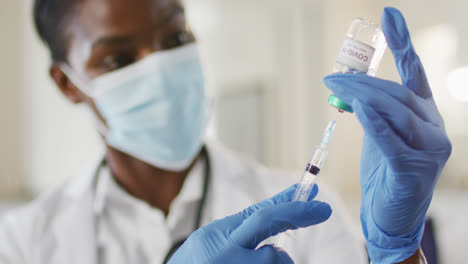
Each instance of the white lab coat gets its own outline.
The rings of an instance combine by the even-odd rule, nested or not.
[[[98,178],[105,178],[109,173],[96,173],[97,161],[83,175],[48,193],[41,196],[33,202],[24,207],[8,213],[0,220],[0,263],[29,264],[98,263],[96,262],[117,264],[124,263],[161,263],[166,253],[166,249],[185,232],[181,226],[190,226],[193,221],[193,197],[198,197],[202,179],[201,167],[190,173],[187,179],[190,183],[183,186],[174,209],[171,204],[171,212],[167,218],[161,217],[162,213],[155,209],[121,191],[113,190],[117,185],[102,184]],[[202,223],[207,224],[214,220],[239,211],[250,205],[269,197],[293,184],[297,177],[270,170],[239,157],[216,144],[208,143],[207,147],[210,159],[212,173],[211,182]],[[330,203],[333,209],[333,214],[330,220],[323,224],[305,229],[301,229],[297,234],[297,238],[287,250],[297,263],[324,263],[339,264],[344,263],[355,264],[367,263],[364,256],[364,244],[352,231],[341,203],[337,199],[324,185],[319,183],[320,191],[318,199]],[[96,218],[96,211],[103,207],[111,207],[112,202],[105,203],[100,197],[98,186],[107,186],[107,195],[118,200],[117,206]],[[98,246],[108,255],[102,258],[102,251],[97,250]],[[145,222],[146,217],[153,220]],[[128,206],[133,208],[128,211]]]

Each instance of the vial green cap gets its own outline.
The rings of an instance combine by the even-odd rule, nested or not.
[[[347,112],[352,113],[354,112],[352,107],[342,101],[337,97],[333,95],[330,95],[328,101],[329,104],[339,109]]]

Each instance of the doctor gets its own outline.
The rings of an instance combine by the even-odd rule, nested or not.
[[[211,222],[237,212],[288,185],[283,175],[250,163],[215,144],[203,141],[204,130],[210,110],[210,102],[205,95],[203,75],[195,40],[188,28],[181,3],[171,0],[70,0],[36,0],[34,14],[38,33],[50,49],[52,60],[50,74],[57,86],[71,102],[88,104],[96,115],[99,130],[106,142],[106,155],[81,176],[44,195],[25,207],[6,215],[0,226],[0,261],[6,263],[161,263],[168,260],[172,263],[238,262],[255,263],[290,263],[290,256],[298,263],[365,263],[359,242],[353,235],[345,221],[344,212],[330,192],[323,185],[318,198],[333,205],[333,215],[329,221],[300,233],[295,245],[286,253],[269,245],[254,251],[256,244],[274,233],[290,228],[304,227],[325,221],[332,214],[329,205],[317,201],[295,204],[285,202],[291,194],[291,189],[223,220]],[[354,84],[352,96],[340,91],[345,76],[329,77],[327,85],[340,97],[354,106],[366,132],[364,152],[372,162],[362,164],[363,194],[362,221],[370,257],[377,263],[392,263],[405,260],[419,262],[419,244],[423,218],[428,207],[435,183],[450,152],[450,144],[445,135],[442,121],[432,101],[429,88],[418,86],[425,80],[418,68],[409,67],[414,60],[396,57],[397,63],[406,60],[400,67],[405,86],[409,84],[414,93],[401,85],[389,96],[384,85],[398,85],[358,76],[348,81]],[[403,123],[398,120],[407,112],[404,101],[408,93],[417,116],[429,124],[434,124],[433,130],[418,126],[418,120],[410,118]],[[394,54],[398,46],[410,44],[397,20],[389,22],[390,33],[396,36]],[[380,100],[389,101],[396,112],[394,119],[373,105]],[[377,86],[384,92],[374,95],[366,91]],[[303,220],[292,220],[283,216],[285,211]],[[262,230],[258,225],[264,221],[271,229]],[[181,249],[181,243],[197,229]],[[416,138],[422,130],[428,135]],[[435,141],[434,149],[425,148]],[[253,259],[260,254],[266,254],[263,258]],[[414,129],[407,135],[408,127]]]

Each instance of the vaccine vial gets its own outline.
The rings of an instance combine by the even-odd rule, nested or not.
[[[380,63],[383,57],[387,47],[385,37],[379,25],[371,23],[370,22],[360,18],[356,18],[352,22],[346,34],[344,41],[337,58],[333,71],[333,73],[347,73],[351,74],[356,73],[365,73],[370,76],[375,76]],[[352,107],[346,104],[334,95],[330,95],[328,103],[335,107],[341,112],[353,112]]]

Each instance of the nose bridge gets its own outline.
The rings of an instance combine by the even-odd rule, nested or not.
[[[155,52],[155,50],[149,47],[143,47],[145,48],[141,48],[138,52],[138,60],[144,59],[146,57],[151,54]]]
[[[148,34],[144,37],[144,41],[142,41],[142,45],[139,47],[137,57],[138,55],[138,60],[140,60],[153,53],[156,52],[162,48],[161,45],[157,39],[157,37],[152,34]]]

